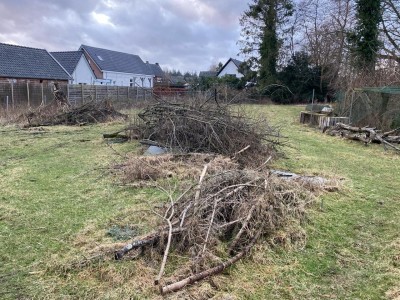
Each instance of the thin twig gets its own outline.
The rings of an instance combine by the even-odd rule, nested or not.
[[[158,285],[161,278],[164,273],[164,271],[168,256],[172,238],[172,234],[173,228],[171,221],[172,218],[174,214],[174,201],[172,196],[171,193],[167,193],[169,197],[170,200],[170,204],[171,212],[168,218],[167,219],[165,215],[164,218],[167,222],[169,227],[168,237],[167,244],[165,249],[164,254],[159,273],[156,278],[154,283],[156,284],[154,285]]]
[[[166,286],[160,288],[160,294],[164,294],[177,291],[181,289],[187,285],[203,279],[209,276],[220,273],[228,267],[232,265],[242,258],[242,257],[246,255],[254,245],[260,236],[262,231],[260,228],[248,245],[240,252],[236,255],[230,259],[214,267],[188,277],[184,279]],[[262,228],[262,226],[259,227]]]
[[[246,229],[247,229],[248,222],[249,222],[253,214],[253,212],[256,206],[252,206],[241,228],[238,233],[235,237],[230,246],[229,245],[228,253],[233,253],[234,250],[242,235],[245,230]]]
[[[200,195],[202,183],[206,174],[208,168],[208,164],[205,164],[203,168],[202,172],[200,176],[199,182],[196,188],[195,196],[194,201],[194,208],[196,211],[198,203],[198,202]]]
[[[214,220],[214,218],[218,202],[218,199],[215,199],[214,204],[214,205],[211,217],[209,224],[209,225],[206,236],[203,247],[202,254],[205,252],[209,236]]]

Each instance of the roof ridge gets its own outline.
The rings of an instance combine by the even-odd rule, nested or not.
[[[49,51],[45,50],[50,57],[62,68],[64,72],[66,72],[67,75],[68,73],[69,79],[72,79],[72,76],[71,75],[62,65]]]
[[[3,77],[18,78],[38,78],[43,79],[66,80],[70,79],[70,75],[60,63],[45,49],[16,45],[4,43],[0,43],[1,56],[4,58],[0,63],[0,71]]]
[[[138,54],[134,54],[125,52],[121,52],[121,51],[114,50],[103,48],[95,47],[87,45],[83,45],[83,43],[80,48],[85,47],[87,47],[97,49],[104,50],[117,53],[124,54],[132,55],[137,56],[141,59],[139,55]]]
[[[82,52],[82,50],[72,50],[70,51],[48,51],[51,53],[67,53],[78,52]]]
[[[4,43],[0,42],[0,44],[6,45],[9,46],[17,47],[22,48],[32,49],[39,50],[45,50],[46,52],[46,49],[42,48],[31,47],[18,45],[14,44]]]

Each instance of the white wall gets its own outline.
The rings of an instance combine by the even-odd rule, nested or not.
[[[243,76],[242,74],[238,72],[238,69],[236,65],[235,65],[231,60],[219,74],[218,77],[222,77],[226,75],[234,75],[238,78],[242,78]]]
[[[153,76],[151,75],[132,74],[126,73],[113,72],[109,71],[104,71],[103,74],[103,79],[111,81],[110,85],[127,86],[131,86],[131,78],[132,80],[133,86],[137,86],[150,88],[153,87]],[[94,83],[97,84],[99,83]]]
[[[85,55],[82,55],[72,75],[73,79],[73,84],[82,84],[80,83],[87,84],[93,84],[94,80],[95,80],[95,76],[88,63],[84,56]]]

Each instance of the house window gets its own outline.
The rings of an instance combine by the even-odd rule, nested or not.
[[[133,87],[134,85],[134,79],[130,79],[130,87]]]

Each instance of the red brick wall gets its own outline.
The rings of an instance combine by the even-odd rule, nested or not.
[[[97,79],[103,79],[103,74],[101,70],[99,68],[94,62],[86,51],[84,51],[84,54],[89,64]]]

